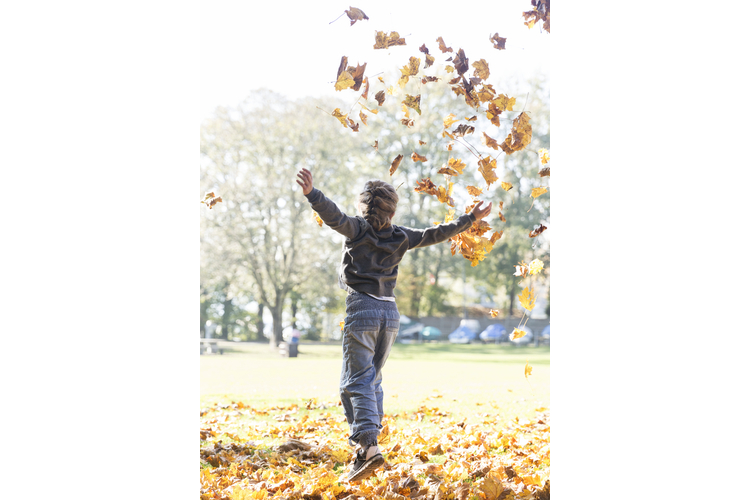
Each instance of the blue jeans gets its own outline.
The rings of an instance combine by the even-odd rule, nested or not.
[[[383,410],[382,369],[387,359],[398,332],[400,316],[395,303],[377,300],[365,294],[355,292],[348,295],[346,301],[346,316],[343,334],[343,361],[340,385],[340,393],[342,404],[350,430],[349,442],[352,446],[358,443],[364,447],[375,445],[382,426]]]

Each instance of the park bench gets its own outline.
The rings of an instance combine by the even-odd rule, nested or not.
[[[200,354],[214,354],[218,353],[223,355],[223,349],[218,347],[218,339],[209,339],[201,338]]]

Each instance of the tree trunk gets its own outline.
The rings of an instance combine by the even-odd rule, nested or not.
[[[265,327],[263,319],[264,306],[261,302],[258,305],[258,318],[256,322],[257,333],[256,340],[261,341],[264,337],[264,329]]]
[[[223,302],[224,309],[222,317],[222,327],[221,338],[229,341],[229,322],[232,310],[232,299],[230,298]]]
[[[269,339],[270,347],[274,350],[282,340],[282,312],[283,308],[280,303],[271,309],[270,307],[273,320],[273,332]]]
[[[513,313],[514,305],[515,292],[516,288],[516,284],[515,279],[511,281],[509,297],[508,318],[512,317]]]

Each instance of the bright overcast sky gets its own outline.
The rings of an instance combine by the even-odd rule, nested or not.
[[[204,0],[201,5],[201,119],[208,117],[218,105],[234,106],[243,101],[252,90],[265,87],[294,98],[309,95],[336,95],[333,85],[341,57],[346,55],[350,65],[367,63],[365,75],[370,76],[386,71],[394,71],[407,63],[410,56],[425,58],[418,48],[425,43],[435,61],[434,69],[462,47],[470,63],[483,58],[489,63],[491,78],[504,74],[526,75],[539,71],[549,73],[549,47],[550,35],[537,26],[529,30],[523,23],[522,12],[531,9],[530,0],[504,0],[461,2],[385,1],[358,0],[354,4],[328,0],[297,2],[260,2],[252,0]],[[376,31],[397,31],[407,44],[384,50],[373,50]],[[330,23],[351,6],[363,10],[370,20],[358,21],[352,26],[346,15]],[[507,39],[505,51],[494,49],[489,38],[496,33]],[[440,53],[436,40],[441,35],[453,54]]]

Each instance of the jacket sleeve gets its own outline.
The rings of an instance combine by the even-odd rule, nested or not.
[[[471,227],[476,218],[473,214],[463,214],[457,219],[448,223],[444,223],[425,229],[415,229],[402,227],[408,237],[409,243],[409,249],[419,248],[436,244],[447,240]]]
[[[314,210],[325,224],[346,237],[352,239],[358,235],[361,229],[360,221],[355,217],[348,216],[339,210],[335,203],[328,199],[318,188],[314,188],[306,197]]]

